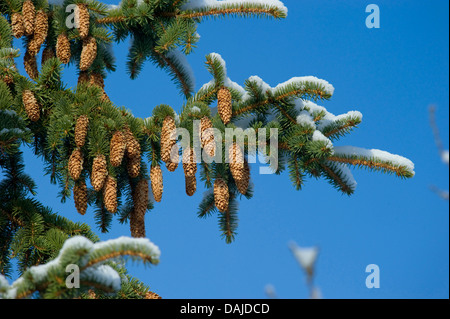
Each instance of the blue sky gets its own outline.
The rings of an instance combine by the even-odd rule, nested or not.
[[[143,281],[164,298],[265,298],[264,287],[271,283],[280,298],[308,298],[304,275],[288,249],[288,241],[294,241],[301,246],[320,246],[320,254],[317,264],[316,283],[325,298],[449,298],[449,219],[448,204],[428,189],[431,184],[448,190],[448,168],[439,158],[428,119],[428,105],[437,105],[438,124],[444,144],[448,149],[449,84],[448,1],[376,1],[381,13],[381,29],[368,29],[365,25],[367,1],[302,1],[284,0],[289,12],[285,20],[234,18],[207,20],[200,24],[198,31],[201,36],[199,46],[188,58],[195,73],[197,89],[211,77],[204,67],[205,57],[210,52],[220,53],[227,63],[229,78],[242,85],[249,76],[258,75],[272,86],[296,76],[312,75],[329,81],[336,89],[332,99],[320,104],[336,115],[357,109],[364,115],[360,128],[334,144],[380,149],[407,157],[415,163],[416,176],[409,180],[358,169],[352,170],[359,185],[352,197],[341,195],[324,180],[308,179],[302,191],[295,191],[286,173],[278,176],[256,174],[257,167],[253,168],[254,198],[240,202],[238,235],[234,243],[227,245],[220,237],[216,215],[206,219],[197,219],[196,212],[204,190],[201,186],[192,198],[185,195],[182,169],[172,173],[164,172],[164,197],[146,217],[147,235],[162,251],[160,265],[149,268],[137,263],[128,263],[130,273]],[[106,92],[115,103],[130,108],[137,117],[148,117],[155,105],[165,103],[180,111],[183,100],[168,76],[148,62],[138,80],[127,79],[125,68],[127,42],[114,46],[118,69],[106,79]],[[84,216],[78,215],[71,200],[62,205],[56,197],[57,190],[42,173],[42,163],[26,152],[27,172],[39,183],[38,194],[41,201],[72,220],[85,222],[95,227],[92,209]],[[365,267],[370,264],[378,264],[381,276],[379,289],[367,289],[365,285]],[[130,234],[127,226],[114,222],[110,233],[98,235],[104,240]],[[71,87],[76,83],[75,70],[69,68],[64,71],[64,77]]]

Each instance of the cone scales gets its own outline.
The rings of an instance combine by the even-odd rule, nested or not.
[[[24,90],[22,95],[22,99],[26,112],[28,116],[31,121],[36,122],[40,117],[40,109],[36,99],[32,91],[28,90]]]
[[[249,186],[250,180],[250,169],[249,164],[245,159],[244,166],[244,170],[243,174],[242,179],[239,179],[235,180],[236,184],[237,187],[240,193],[244,195],[246,194]]]
[[[80,59],[80,64],[79,66],[81,71],[85,71],[91,66],[97,55],[97,43],[95,38],[91,36],[89,36],[83,40],[82,49]]]
[[[163,180],[162,171],[160,166],[153,166],[155,167],[151,167],[150,174],[152,190],[153,196],[156,202],[161,202],[163,191]]]
[[[46,46],[43,51],[42,53],[41,64],[43,64],[50,59],[55,57],[55,53],[52,47]]]
[[[185,177],[185,182],[186,194],[189,196],[193,196],[196,191],[196,177],[195,175],[197,171],[197,167],[196,158],[195,152],[193,148],[189,148],[184,150],[183,155],[183,166]]]
[[[24,31],[23,18],[21,13],[16,12],[11,15],[11,23],[12,33],[15,38],[20,38],[24,35]]]
[[[72,153],[69,159],[68,165],[68,169],[69,173],[73,180],[78,180],[81,174],[83,167],[83,155],[80,149],[76,148]]]
[[[168,116],[164,119],[161,131],[161,159],[166,163],[170,163],[179,162],[174,159],[171,160],[172,150],[176,144],[176,140],[171,139],[176,130],[175,121],[172,116]]]
[[[87,187],[84,180],[82,180],[78,182],[74,185],[73,192],[75,206],[78,212],[82,215],[86,214],[87,206]]]
[[[35,11],[35,7],[31,0],[26,0],[23,4],[22,8],[22,12],[24,31],[25,35],[32,35],[34,31],[35,21],[35,15],[36,15]]]
[[[31,79],[36,80],[39,76],[38,68],[37,65],[36,56],[32,54],[27,50],[25,53],[23,63],[24,61],[24,67],[26,72],[29,76]]]
[[[172,149],[169,162],[166,162],[166,167],[170,172],[174,172],[178,166],[179,160],[179,148],[177,144],[174,144],[172,148]]]
[[[42,44],[44,43],[47,36],[48,28],[48,17],[46,13],[42,10],[39,10],[36,15],[35,21],[35,25],[33,37],[31,39],[28,44],[28,49],[30,52],[30,54],[36,55],[39,51]]]
[[[56,49],[56,54],[61,63],[65,64],[69,63],[71,56],[71,52],[69,39],[65,33],[61,33],[57,38]]]
[[[223,213],[227,211],[228,210],[229,202],[229,192],[227,183],[226,183],[223,179],[219,178],[215,180],[214,185],[214,197],[215,205],[218,209],[219,211]]]
[[[112,166],[116,167],[120,166],[121,163],[125,152],[126,147],[126,143],[125,136],[122,131],[116,131],[113,135],[111,139],[110,146],[110,162]]]
[[[93,187],[95,191],[100,191],[102,188],[105,182],[105,180],[108,174],[107,167],[106,159],[104,155],[102,154],[98,154],[94,159],[92,166],[91,180],[91,184]]]
[[[207,153],[210,157],[214,157],[215,153],[215,144],[214,135],[212,129],[213,127],[211,121],[208,117],[204,116],[201,120],[200,127],[200,133],[199,135],[201,139],[201,143],[202,147]]]
[[[88,129],[89,123],[89,119],[86,115],[82,115],[77,119],[75,129],[75,142],[78,148],[84,146]]]
[[[130,215],[130,229],[132,237],[145,237],[145,221],[144,219],[148,204],[148,181],[145,179],[141,179],[137,184],[134,190],[133,195],[133,203],[134,207]]]
[[[235,181],[236,180],[241,180],[243,179],[245,175],[244,158],[241,148],[235,143],[233,143],[229,149],[229,162],[230,170]]]
[[[217,94],[218,104],[218,112],[222,121],[224,124],[228,124],[230,121],[232,117],[232,97],[230,92],[228,88],[224,87],[220,88]]]
[[[128,158],[127,167],[128,173],[130,177],[134,178],[138,176],[140,172],[141,152],[140,145],[138,141],[134,136],[131,131],[127,126],[124,132],[126,143],[126,147],[125,152]]]
[[[89,31],[89,19],[90,17],[88,9],[86,5],[87,4],[77,4],[76,14],[75,17],[77,21],[78,29],[81,39],[85,39],[88,35]]]
[[[116,213],[117,211],[117,181],[112,177],[108,175],[106,179],[105,184],[103,190],[103,201],[106,208],[110,213]]]

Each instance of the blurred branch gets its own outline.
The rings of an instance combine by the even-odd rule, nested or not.
[[[436,107],[433,105],[429,105],[429,113],[430,125],[432,129],[434,137],[435,143],[439,152],[442,161],[449,167],[449,151],[444,148],[440,135],[439,129],[436,123]],[[449,192],[441,189],[436,186],[432,185],[431,184],[430,189],[443,199],[449,201]]]

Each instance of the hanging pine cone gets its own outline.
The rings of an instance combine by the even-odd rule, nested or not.
[[[80,180],[80,181],[76,183],[73,189],[73,194],[74,198],[75,206],[79,214],[83,215],[86,213],[87,207],[87,187],[84,180]]]
[[[144,220],[145,215],[142,216],[137,214],[135,210],[133,209],[130,213],[129,219],[130,230],[131,236],[135,238],[144,238],[146,237],[145,226],[145,218]]]
[[[65,64],[69,63],[71,56],[70,42],[67,35],[68,34],[62,33],[57,37],[56,50],[56,55],[61,62],[61,63]]]
[[[77,86],[82,84],[85,83],[89,83],[90,78],[89,73],[85,71],[80,71],[78,77]]]
[[[121,131],[116,131],[113,135],[111,139],[110,146],[110,162],[112,166],[116,167],[120,166],[121,163],[125,152],[126,146],[126,142],[124,133]]]
[[[112,177],[108,175],[106,179],[105,184],[103,190],[103,201],[106,208],[110,213],[116,213],[117,211],[117,181]]]
[[[150,172],[151,183],[153,196],[156,202],[161,202],[163,191],[163,180],[162,171],[160,167],[161,166],[153,166],[155,167],[151,167]]]
[[[235,180],[236,184],[237,187],[240,193],[244,195],[246,194],[249,186],[250,180],[250,169],[249,164],[245,159],[244,166],[244,172],[242,178],[240,179]]]
[[[186,176],[195,176],[197,170],[196,155],[194,149],[195,148],[188,148],[184,150],[183,155],[183,167],[185,175]]]
[[[141,179],[137,184],[133,192],[133,209],[130,215],[130,229],[132,237],[145,237],[145,221],[144,219],[148,204],[148,181],[145,179]]]
[[[91,66],[97,55],[97,43],[95,38],[91,36],[89,36],[83,40],[81,56],[80,57],[80,66],[79,66],[81,71],[85,71],[86,70]]]
[[[139,176],[141,165],[141,156],[139,155],[134,155],[136,156],[128,157],[127,168],[128,173],[131,178],[135,178],[138,176]]]
[[[82,115],[77,119],[76,123],[74,136],[75,134],[75,142],[78,148],[79,146],[80,148],[84,146],[88,129],[89,122],[89,118],[86,115]]]
[[[27,50],[25,53],[23,63],[24,61],[24,67],[26,72],[29,76],[31,79],[35,80],[39,77],[39,73],[37,65],[36,56],[32,54]]]
[[[73,180],[78,180],[81,174],[83,167],[83,161],[84,161],[82,152],[79,148],[75,148],[77,149],[74,149],[69,159],[68,165],[68,169],[69,173]]]
[[[174,118],[170,116],[166,116],[163,122],[162,128],[161,131],[161,159],[166,163],[171,162],[171,152],[173,147],[176,143],[176,140],[172,140],[171,137],[175,133],[176,127]]]
[[[219,178],[215,180],[214,185],[214,197],[215,205],[218,209],[219,211],[223,213],[227,211],[228,210],[229,202],[229,192],[227,183],[226,183],[223,179]]]
[[[233,143],[229,149],[229,164],[230,170],[235,181],[236,180],[241,180],[243,179],[245,175],[244,160],[244,156],[240,147],[235,143]]]
[[[30,52],[30,54],[36,55],[39,51],[42,44],[44,43],[47,36],[48,28],[48,17],[46,13],[42,10],[39,10],[36,15],[35,20],[35,25],[33,37],[31,39],[28,44],[28,49]]]
[[[232,97],[230,92],[228,88],[226,87],[221,87],[218,92],[217,94],[218,102],[218,112],[222,121],[224,124],[228,124],[230,121],[232,117]]]
[[[87,4],[77,4],[77,13],[76,18],[78,18],[78,29],[81,39],[83,39],[87,37],[89,33],[89,19],[90,17],[88,9],[86,5]]]
[[[104,82],[104,80],[101,74],[93,72],[93,73],[90,74],[89,78],[89,82],[90,84],[98,87],[103,89],[105,87]]]
[[[91,180],[91,184],[93,187],[95,191],[100,191],[102,188],[104,184],[106,178],[108,174],[107,168],[107,164],[105,156],[102,154],[98,154],[94,159],[92,166]]]
[[[170,154],[170,159],[167,163],[166,161],[166,167],[170,172],[174,172],[178,166],[179,160],[179,148],[177,144],[174,144],[174,145]]]
[[[50,59],[55,57],[55,53],[53,48],[49,46],[46,46],[43,51],[42,53],[41,64],[46,64],[44,63]]]
[[[15,38],[20,38],[24,35],[24,31],[23,18],[21,13],[16,12],[11,15],[11,23],[12,33]]]
[[[141,148],[139,142],[136,138],[131,131],[127,125],[124,130],[125,137],[126,143],[126,153],[129,158],[136,157],[134,156],[139,156],[140,158],[141,152]]]
[[[196,190],[196,176],[194,175],[192,176],[185,176],[185,185],[186,193],[188,196],[192,196],[195,194]]]
[[[23,19],[24,31],[25,35],[32,35],[34,31],[35,21],[35,17],[36,13],[35,11],[35,7],[31,0],[25,0],[22,7],[22,15]]]
[[[22,94],[22,101],[24,105],[26,112],[28,116],[31,121],[36,122],[40,117],[40,109],[37,101],[34,94],[31,90],[24,90]]]
[[[214,157],[215,153],[215,146],[214,135],[212,130],[213,126],[211,120],[206,116],[201,119],[199,136],[200,136],[202,148],[204,148],[207,153],[210,157]]]

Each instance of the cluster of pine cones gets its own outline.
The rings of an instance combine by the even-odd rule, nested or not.
[[[46,41],[49,26],[48,23],[48,15],[43,9],[37,10],[31,0],[26,0],[23,4],[21,12],[16,12],[11,15],[11,26],[14,37],[19,38],[23,36],[27,36],[27,45],[26,52],[24,56],[24,66],[27,73],[32,79],[37,79],[39,75],[37,66],[36,57],[42,45]],[[54,56],[53,50],[49,47],[46,47],[43,52],[42,59],[43,64],[46,60]]]
[[[90,15],[86,4],[77,4],[75,12],[75,24],[78,30],[80,39],[82,40],[82,49],[80,58],[79,69],[82,71],[87,71],[94,61],[97,55],[97,42],[95,38],[89,35],[90,23]],[[69,63],[71,56],[70,42],[67,33],[62,33],[57,36],[56,51],[56,55],[63,64]]]
[[[21,12],[14,12],[11,16],[11,26],[14,37],[19,38],[23,36],[27,37],[27,46],[24,58],[24,66],[27,73],[32,79],[36,80],[39,75],[37,64],[36,57],[45,41],[46,40],[49,27],[48,16],[44,9],[37,10],[31,0],[25,0],[23,4]],[[97,42],[95,38],[89,35],[90,19],[89,11],[86,4],[77,4],[75,15],[75,20],[80,39],[82,40],[82,49],[79,67],[81,71],[87,71],[97,56]],[[63,32],[57,37],[56,50],[56,55],[63,64],[69,63],[71,56],[71,51],[70,42],[67,33]],[[41,64],[45,63],[50,58],[55,57],[55,49],[47,45],[43,50]]]

